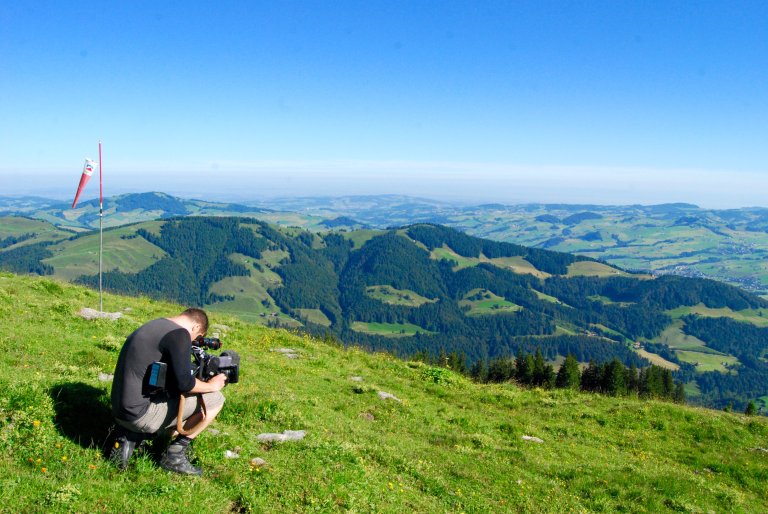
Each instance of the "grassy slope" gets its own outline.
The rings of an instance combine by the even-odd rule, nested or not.
[[[281,512],[331,511],[382,512],[443,512],[710,511],[763,512],[768,509],[766,453],[754,449],[767,446],[767,420],[662,403],[609,398],[566,391],[523,390],[511,385],[474,385],[450,372],[351,349],[346,351],[280,330],[272,330],[217,315],[213,322],[226,324],[222,341],[243,355],[241,382],[226,388],[226,407],[214,426],[220,434],[204,433],[195,446],[207,474],[200,480],[162,472],[148,456],[136,458],[130,470],[119,474],[89,442],[103,440],[107,418],[109,382],[99,382],[98,373],[112,371],[122,339],[145,320],[176,313],[180,307],[160,302],[106,295],[105,311],[125,310],[119,321],[86,321],[75,315],[81,307],[97,305],[97,293],[46,279],[20,277],[0,273],[0,363],[5,371],[0,379],[0,510],[11,512],[226,512],[230,511]],[[256,441],[257,433],[303,428],[308,434],[302,442],[265,445]],[[301,358],[291,359],[271,350],[284,346],[297,350]],[[268,468],[259,471],[248,464],[252,457],[264,457]],[[402,403],[377,398],[379,389],[396,395]],[[544,444],[521,440],[523,435],[540,436]],[[238,451],[240,458],[224,459],[225,450]],[[86,432],[80,443],[74,435]]]

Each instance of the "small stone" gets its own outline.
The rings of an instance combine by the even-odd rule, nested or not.
[[[210,428],[206,431],[210,434],[216,436],[220,434],[221,433],[218,429],[212,428]]]
[[[101,382],[109,382],[113,380],[114,376],[110,374],[99,372],[98,376],[98,380]]]
[[[224,453],[225,458],[231,459],[238,458],[239,456],[239,454],[235,452],[228,450],[227,449]]]
[[[111,313],[98,311],[94,309],[88,308],[82,308],[78,315],[87,320],[102,319],[108,319],[114,321],[122,317],[122,312],[117,312]]]
[[[357,376],[353,376],[349,378],[351,379],[349,380],[357,382],[361,382],[363,381],[363,377]]]
[[[372,414],[368,412],[366,412],[360,414],[360,417],[368,421],[373,421],[375,420],[375,416]]]
[[[285,353],[287,354],[284,354],[286,358],[293,359],[298,359],[299,357],[299,355],[297,354]]]
[[[378,394],[379,398],[383,400],[391,399],[398,402],[402,402],[401,400],[394,395],[383,391],[379,391]]]
[[[255,467],[263,467],[267,464],[265,460],[259,457],[254,457],[256,458],[251,459],[250,464]]]
[[[522,438],[523,440],[538,443],[543,443],[544,441],[538,437],[523,435]]]
[[[274,352],[286,354],[293,354],[297,353],[297,351],[289,348],[278,348],[271,350]]]

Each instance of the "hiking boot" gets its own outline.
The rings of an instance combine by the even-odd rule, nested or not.
[[[188,447],[183,445],[174,443],[169,446],[162,458],[159,465],[164,469],[181,474],[202,476],[202,469],[194,466],[190,463],[187,455]]]
[[[143,441],[143,436],[140,434],[132,432],[126,430],[122,430],[117,437],[111,450],[109,458],[121,471],[127,468],[129,460],[137,445],[140,445]]]

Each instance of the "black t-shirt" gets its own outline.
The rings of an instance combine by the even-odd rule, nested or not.
[[[191,366],[191,339],[188,331],[168,319],[160,318],[149,322],[141,326],[128,337],[120,352],[115,371],[112,389],[112,413],[116,418],[126,421],[134,421],[142,416],[149,407],[153,390],[148,383],[150,366],[155,360],[167,363],[166,389],[170,395],[190,391],[196,383]]]

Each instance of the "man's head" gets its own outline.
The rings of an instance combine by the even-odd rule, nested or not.
[[[178,318],[182,318],[187,321],[184,326],[189,330],[191,339],[195,339],[199,336],[204,336],[207,332],[209,323],[207,314],[202,309],[194,308],[188,308],[179,315]]]

